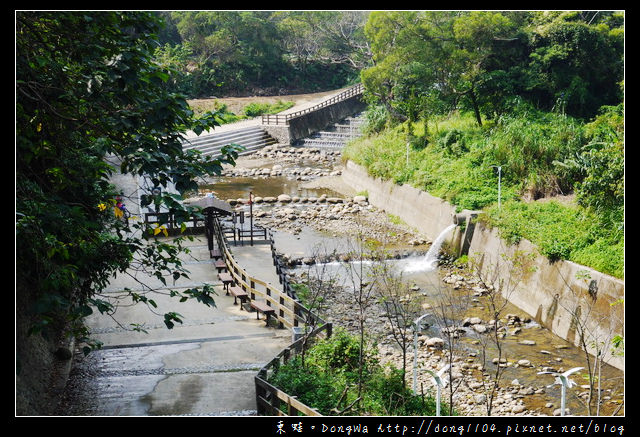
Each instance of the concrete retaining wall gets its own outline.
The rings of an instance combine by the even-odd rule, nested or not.
[[[366,169],[348,160],[342,173],[342,180],[357,192],[367,191],[370,203],[390,214],[401,217],[403,221],[434,241],[443,230],[454,222],[455,207],[439,198],[433,196],[426,192],[407,185],[398,185],[392,182],[378,178],[373,178],[369,176]],[[450,244],[454,238],[448,238]]]
[[[280,143],[287,144],[291,144],[300,139],[304,138],[362,110],[366,107],[359,94],[352,97],[330,105],[290,119],[288,125],[269,125],[265,124],[261,126],[268,134]]]
[[[510,271],[503,257],[513,257],[520,253],[532,254],[532,259],[528,261],[528,266],[535,270],[521,277],[517,285],[507,297],[511,302],[558,336],[574,344],[579,342],[579,332],[576,328],[575,317],[579,315],[591,321],[589,330],[597,338],[610,343],[610,334],[624,335],[624,305],[616,303],[624,297],[624,281],[571,262],[561,261],[550,263],[546,257],[539,255],[536,246],[525,240],[512,247],[501,239],[497,230],[489,228],[478,222],[473,229],[473,235],[468,235],[469,257],[479,265],[481,274],[487,278],[507,280]],[[448,203],[423,191],[406,185],[400,186],[392,182],[370,177],[364,168],[350,161],[345,166],[341,179],[358,192],[367,191],[370,204],[398,217],[430,238],[435,239],[441,231],[454,222],[455,207]],[[459,248],[464,246],[461,232],[454,232],[447,241],[450,247]],[[609,359],[609,363],[624,370],[624,358],[613,358]]]
[[[533,270],[525,274],[514,288],[508,288],[506,297],[509,301],[528,314],[540,324],[562,338],[577,346],[580,342],[581,330],[577,328],[577,320],[581,320],[589,338],[588,343],[594,340],[607,344],[611,344],[612,335],[624,335],[624,304],[619,302],[624,298],[624,281],[572,262],[566,261],[550,262],[546,257],[539,255],[536,247],[526,239],[515,245],[509,245],[500,237],[497,229],[491,229],[478,222],[469,249],[469,257],[478,267],[483,277],[489,278],[491,283],[508,282],[510,275],[519,268],[512,268],[506,260],[518,258],[518,254],[535,254],[526,263],[526,268]],[[624,357],[612,357],[607,362],[624,371]]]

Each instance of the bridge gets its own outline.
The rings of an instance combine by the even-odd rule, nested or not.
[[[245,148],[239,155],[249,154],[265,146],[277,143],[292,145],[298,141],[310,137],[332,125],[346,119],[364,109],[365,105],[362,99],[363,87],[360,83],[341,91],[321,101],[299,109],[293,108],[280,114],[266,115],[249,120],[225,125],[216,128],[213,133],[198,136],[192,135],[188,136],[183,143],[183,150],[193,149],[198,150],[205,155],[219,156],[224,145],[237,144]]]

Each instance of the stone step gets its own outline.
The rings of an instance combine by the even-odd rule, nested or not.
[[[360,113],[354,116],[344,119],[328,127],[322,131],[316,132],[308,137],[299,140],[296,145],[304,147],[316,147],[322,149],[341,149],[350,140],[358,137],[362,135],[360,128],[366,122]]]
[[[237,144],[246,148],[238,154],[245,155],[257,150],[268,145],[275,144],[276,140],[271,137],[261,127],[249,127],[235,130],[205,135],[199,137],[186,140],[183,144],[183,149],[188,150],[193,149],[198,150],[204,155],[219,156],[223,146],[231,144]]]

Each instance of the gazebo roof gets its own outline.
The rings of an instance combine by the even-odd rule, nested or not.
[[[198,206],[204,209],[213,208],[218,212],[224,215],[229,215],[233,213],[233,209],[228,203],[224,201],[210,196],[208,196],[192,201],[188,201],[189,205]]]

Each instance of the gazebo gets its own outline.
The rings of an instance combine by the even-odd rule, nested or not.
[[[224,216],[228,216],[233,214],[233,208],[226,202],[216,198],[211,195],[208,195],[200,199],[188,202],[189,205],[202,208],[205,218],[205,233],[207,240],[209,251],[214,250],[214,226],[213,222],[217,217]]]

